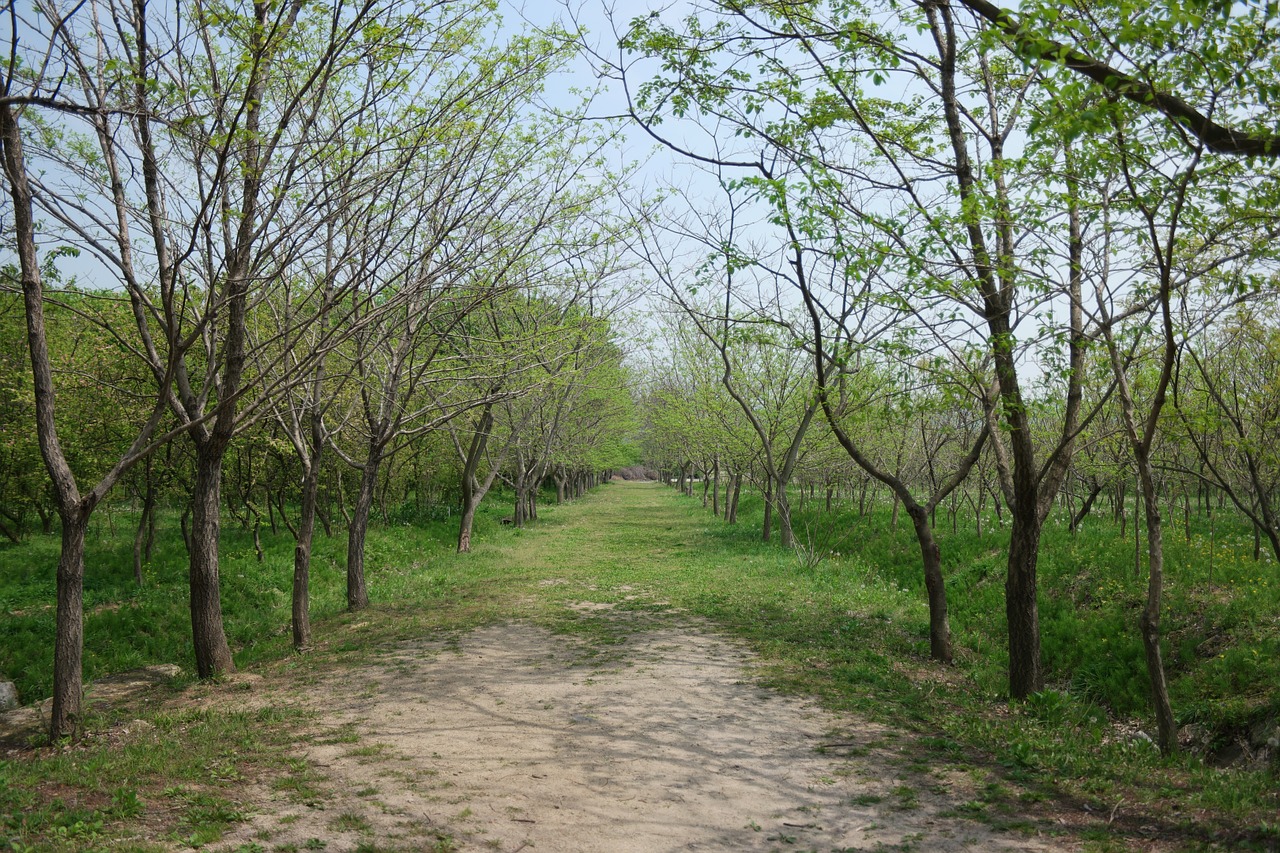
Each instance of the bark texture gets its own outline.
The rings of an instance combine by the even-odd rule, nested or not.
[[[205,444],[197,448],[196,475],[191,498],[191,523],[189,569],[190,608],[197,673],[202,679],[236,671],[225,633],[220,598],[219,553],[222,452]]]

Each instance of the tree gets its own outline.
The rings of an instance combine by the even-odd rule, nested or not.
[[[461,509],[457,553],[468,553],[471,548],[473,524],[480,502],[504,472],[516,490],[521,524],[533,489],[537,488],[545,472],[539,464],[544,458],[536,429],[547,403],[553,404],[561,392],[572,391],[577,381],[572,375],[594,343],[598,325],[596,320],[583,312],[575,291],[539,293],[530,288],[490,302],[471,330],[467,343],[472,363],[480,363],[479,352],[487,352],[492,373],[469,372],[465,382],[474,389],[467,395],[482,401],[470,423],[450,423],[450,436],[461,463]],[[554,436],[544,432],[543,442]]]
[[[769,542],[776,512],[781,543],[787,549],[795,545],[788,491],[805,439],[818,407],[801,353],[773,323],[745,311],[736,276],[744,264],[735,247],[739,212],[730,196],[729,210],[720,216],[697,218],[692,223],[681,223],[678,218],[650,217],[653,226],[640,248],[641,255],[662,285],[664,295],[682,314],[681,332],[698,337],[699,341],[684,340],[681,345],[689,351],[687,369],[708,359],[715,363],[718,381],[741,414],[759,461],[765,504],[762,538]],[[695,253],[689,270],[678,266],[660,244],[663,231],[689,241],[707,253],[704,257]],[[698,295],[703,292],[718,294],[713,299]]]
[[[39,39],[41,21],[53,25],[59,18],[38,13],[36,22],[22,21],[10,10],[10,57],[0,83],[0,149],[5,181],[13,206],[15,250],[18,256],[28,351],[33,379],[34,419],[41,454],[51,481],[62,528],[57,578],[56,636],[54,654],[54,691],[49,734],[55,740],[77,731],[80,722],[82,684],[84,547],[87,528],[92,513],[127,470],[154,449],[154,440],[165,409],[165,400],[157,395],[148,415],[127,446],[93,484],[84,489],[71,466],[59,426],[55,379],[45,312],[47,268],[38,257],[39,236],[33,183],[21,120],[39,105],[54,103],[56,109],[78,109],[75,105],[56,104],[56,83],[45,78],[53,57],[63,62],[55,36],[48,36],[45,64],[26,64],[18,43],[28,25]],[[173,374],[170,368],[160,375],[162,390],[167,390]]]
[[[301,2],[274,4],[262,0],[248,9],[175,6],[174,14],[192,25],[173,29],[144,6],[114,9],[110,16],[92,15],[80,6],[65,14],[48,4],[59,73],[78,83],[82,107],[53,106],[62,120],[41,136],[41,157],[55,166],[38,189],[42,207],[70,241],[87,249],[122,281],[138,332],[130,348],[154,378],[156,394],[193,441],[196,469],[192,487],[190,542],[191,613],[198,671],[203,677],[234,668],[222,627],[217,560],[222,459],[238,431],[261,415],[280,384],[254,381],[255,344],[281,351],[304,325],[281,329],[264,342],[250,339],[253,318],[316,227],[299,194],[287,191],[330,142],[333,125],[317,119],[334,105],[326,94],[359,80],[362,68],[393,76],[388,64],[367,63],[381,51],[402,49],[422,19],[398,17],[396,3],[305,9]],[[367,22],[381,14],[385,26],[368,29]]]

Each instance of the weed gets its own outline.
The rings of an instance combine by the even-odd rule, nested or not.
[[[906,785],[902,785],[894,788],[892,792],[895,798],[894,808],[900,810],[913,810],[919,808],[918,794],[914,788]]]
[[[360,815],[348,812],[340,815],[329,822],[329,828],[335,831],[344,832],[367,832],[372,830],[372,826],[367,819]]]
[[[370,841],[365,840],[358,843],[354,850],[354,853],[393,853],[392,848],[387,848]]]
[[[457,844],[452,835],[437,833],[433,833],[433,842],[430,849],[432,853],[455,853],[458,849]]]

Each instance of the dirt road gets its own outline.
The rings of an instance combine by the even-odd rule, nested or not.
[[[274,700],[300,702],[322,710],[329,726],[299,753],[317,768],[332,796],[308,805],[287,791],[256,790],[253,818],[226,838],[218,849],[323,849],[332,853],[357,850],[648,851],[1054,850],[1054,840],[994,831],[955,812],[975,797],[976,782],[964,772],[912,767],[900,748],[903,736],[881,726],[833,716],[807,702],[770,693],[752,683],[752,660],[742,648],[687,618],[616,613],[618,620],[643,619],[609,645],[520,623],[489,625],[448,643],[426,642],[405,645],[358,671],[341,672]],[[597,617],[608,606],[581,603]]]

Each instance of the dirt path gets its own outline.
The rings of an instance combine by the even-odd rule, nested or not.
[[[269,676],[255,691],[254,702],[297,703],[318,710],[325,727],[299,746],[325,794],[306,797],[307,785],[266,783],[249,792],[253,817],[225,838],[217,849],[364,851],[657,851],[1062,850],[1058,840],[996,830],[960,816],[980,798],[987,774],[919,765],[909,737],[879,725],[835,716],[806,701],[778,695],[757,686],[753,658],[743,646],[623,581],[638,560],[677,573],[687,565],[682,548],[697,547],[706,521],[680,512],[655,487],[619,486],[518,539],[510,558],[525,570],[521,586],[504,585],[513,602],[541,601],[543,624],[555,624],[562,634],[515,619],[447,639],[436,636],[394,647],[357,666],[331,669],[308,684]]]
[[[896,735],[883,727],[836,718],[810,704],[772,694],[751,684],[749,656],[736,644],[668,616],[629,634],[601,660],[599,645],[525,624],[495,625],[472,632],[456,644],[409,644],[374,665],[309,686],[305,702],[325,710],[334,727],[302,753],[327,776],[335,797],[310,805],[294,803],[288,793],[257,792],[259,814],[224,840],[221,850],[255,842],[267,849],[323,848],[327,851],[380,850],[612,851],[739,850],[1061,850],[1045,839],[994,833],[982,824],[943,814],[974,798],[973,783],[965,773],[909,771],[894,745]]]

